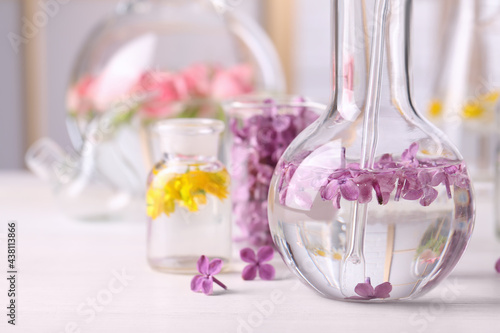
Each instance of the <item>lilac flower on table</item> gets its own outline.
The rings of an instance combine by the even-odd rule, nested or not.
[[[257,256],[252,249],[248,248],[242,249],[240,252],[240,256],[243,261],[249,263],[244,269],[242,273],[242,278],[245,280],[252,280],[256,277],[258,272],[260,278],[263,280],[272,280],[275,275],[275,270],[273,266],[269,264],[264,263],[273,259],[274,253],[274,249],[270,246],[265,246],[258,249]]]
[[[359,283],[355,288],[355,292],[360,296],[352,296],[347,299],[360,300],[383,299],[390,298],[390,292],[392,291],[392,287],[391,283],[387,282],[381,284],[375,287],[372,286],[370,278],[368,277],[365,283]]]
[[[498,273],[500,273],[500,258],[496,263],[496,264],[495,268]]]
[[[201,275],[197,275],[192,279],[191,284],[191,290],[195,292],[202,292],[207,295],[211,295],[213,292],[213,284],[214,282],[224,289],[226,290],[227,288],[224,284],[217,279],[214,275],[218,274],[222,270],[223,263],[221,259],[213,259],[211,262],[206,256],[202,255],[197,263],[197,269]]]

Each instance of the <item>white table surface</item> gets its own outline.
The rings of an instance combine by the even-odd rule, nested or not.
[[[35,332],[39,333],[84,332],[293,332],[482,332],[500,332],[500,275],[493,270],[494,263],[500,256],[500,245],[494,237],[491,188],[486,186],[478,190],[476,229],[468,251],[451,276],[442,284],[426,296],[413,302],[381,304],[357,304],[338,302],[322,298],[292,277],[278,257],[276,261],[277,280],[244,282],[240,276],[242,265],[233,265],[232,272],[220,275],[221,279],[230,289],[209,297],[189,291],[191,276],[168,275],[151,271],[145,260],[145,221],[94,223],[71,220],[60,213],[48,186],[25,172],[1,172],[0,177],[0,230],[4,232],[8,221],[15,220],[19,223],[18,240],[18,317],[16,326],[7,325],[6,308],[7,296],[5,243],[0,246],[0,332]],[[98,296],[108,304],[91,311],[86,302]],[[113,275],[124,270],[132,279],[123,283],[122,288]],[[115,283],[111,287],[116,293],[109,293],[109,283]]]

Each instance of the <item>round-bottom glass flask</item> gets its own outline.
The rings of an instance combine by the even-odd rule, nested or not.
[[[409,64],[409,19],[411,0],[333,0],[335,51],[335,93],[329,112],[300,134],[283,155],[275,171],[269,194],[269,221],[273,239],[288,267],[305,283],[323,296],[338,300],[361,301],[383,301],[412,299],[428,292],[450,273],[466,249],[474,225],[474,203],[472,186],[460,153],[438,130],[420,116],[413,106],[410,95]]]
[[[218,257],[227,263],[231,256],[231,203],[229,198],[230,182],[229,175],[224,165],[217,160],[220,135],[224,128],[224,123],[216,120],[202,119],[175,119],[160,122],[155,126],[165,158],[157,164],[151,173],[148,181],[147,202],[148,226],[147,253],[149,265],[156,270],[177,273],[187,273],[196,272],[196,263],[202,254],[210,258]]]

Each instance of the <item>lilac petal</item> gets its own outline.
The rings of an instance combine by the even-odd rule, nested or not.
[[[416,200],[420,199],[423,195],[423,190],[421,189],[414,189],[416,190],[411,189],[410,190],[406,190],[403,195],[403,198],[407,200]]]
[[[251,248],[245,248],[240,251],[240,257],[244,262],[251,263],[257,263],[255,253]]]
[[[402,190],[405,183],[405,182],[404,178],[400,177],[398,181],[397,191],[396,192],[395,196],[395,200],[397,203],[400,199]]]
[[[437,172],[432,178],[432,179],[430,183],[431,186],[438,186],[443,183],[445,182],[447,177],[445,173],[441,172]]]
[[[373,286],[369,283],[359,283],[355,288],[355,292],[362,297],[371,298],[372,298],[374,294],[374,290]]]
[[[211,277],[203,279],[202,285],[202,289],[203,293],[207,295],[211,295],[213,292],[213,281]]]
[[[427,187],[423,189],[424,194],[425,195],[421,198],[420,203],[422,206],[426,207],[430,205],[437,197],[438,195],[438,191],[431,187]]]
[[[418,175],[418,180],[419,180],[421,184],[426,185],[431,183],[433,179],[433,175],[428,171],[426,170],[422,170]]]
[[[269,246],[264,246],[258,250],[257,257],[258,262],[260,263],[269,261],[273,259],[274,255],[274,251],[273,247]]]
[[[274,129],[278,132],[282,132],[286,130],[290,127],[291,122],[291,118],[287,116],[278,115],[278,116],[273,118],[273,125]]]
[[[340,185],[340,190],[342,195],[346,200],[353,201],[357,200],[359,196],[359,189],[357,185],[351,180],[349,180],[345,182],[345,184]]]
[[[382,166],[391,165],[389,164],[393,163],[393,159],[391,154],[385,154],[379,159],[378,164],[379,162]]]
[[[333,202],[333,204],[334,208],[339,209],[341,208],[341,204],[340,206],[341,200],[341,196],[339,192],[334,198],[332,202]]]
[[[373,183],[373,188],[375,191],[377,198],[379,204],[382,205],[384,200],[380,186],[378,182],[378,181],[375,180]]]
[[[201,291],[202,287],[203,279],[204,281],[204,276],[200,275],[197,275],[192,279],[191,284],[191,290],[195,292],[197,292]]]
[[[334,198],[338,191],[339,185],[338,187],[338,182],[335,180],[333,180],[321,190],[321,196],[323,200],[328,201],[332,200]]]
[[[288,190],[286,187],[285,189],[281,190],[280,189],[279,197],[279,201],[281,205],[286,205],[286,201]]]
[[[359,195],[358,199],[359,203],[363,204],[364,203],[369,203],[372,199],[372,186],[368,185],[363,185],[359,187]]]
[[[263,280],[270,280],[274,279],[275,275],[275,269],[272,265],[268,264],[263,264],[259,266],[259,277]]]
[[[247,265],[243,270],[242,274],[242,278],[245,280],[254,280],[257,274],[257,266],[254,264],[250,264],[252,265]]]
[[[500,259],[499,259],[496,264],[495,267],[496,270],[499,274],[500,272]]]
[[[199,259],[197,263],[197,268],[200,273],[205,275],[209,275],[209,262],[208,258],[204,255],[202,255]]]
[[[221,270],[223,265],[223,261],[220,259],[213,259],[210,263],[208,270],[208,271],[210,275],[214,275],[218,274]]]
[[[388,298],[390,297],[390,293],[392,290],[392,285],[388,281],[377,286],[374,291],[374,297],[383,299]]]
[[[417,154],[419,150],[419,144],[415,142],[411,144],[408,150],[410,154],[411,157],[416,157]]]
[[[452,196],[450,184],[448,176],[445,176],[445,177],[444,181],[447,193],[448,198],[451,199],[452,199]]]

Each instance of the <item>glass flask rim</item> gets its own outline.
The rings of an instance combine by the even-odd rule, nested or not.
[[[287,108],[302,108],[313,109],[320,114],[327,110],[328,106],[322,103],[316,102],[307,97],[296,95],[289,95],[285,94],[281,95],[255,94],[257,95],[248,95],[224,102],[223,107],[227,116],[246,116],[244,115],[253,116],[257,114],[263,114],[262,109],[271,107],[279,110],[277,114],[286,114]],[[268,103],[268,101],[272,101],[272,103]],[[279,112],[284,109],[284,112]]]
[[[222,133],[225,128],[225,124],[221,120],[205,118],[197,118],[193,119],[185,118],[180,118],[176,119],[168,119],[159,121],[153,125],[153,131],[161,136],[173,134],[193,136],[202,135],[210,135]]]

